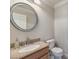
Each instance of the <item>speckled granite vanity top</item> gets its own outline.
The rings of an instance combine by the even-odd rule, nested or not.
[[[44,48],[48,46],[48,44],[44,42],[38,41],[40,42],[36,42],[32,44],[29,44],[31,45],[35,44],[33,45],[40,45],[38,48],[31,51],[20,53],[18,52],[20,48],[15,49],[11,49],[11,59],[19,59],[23,57],[27,56],[37,51],[39,51],[39,50]],[[24,47],[26,47],[25,45]],[[28,46],[29,46],[29,45],[28,45]]]

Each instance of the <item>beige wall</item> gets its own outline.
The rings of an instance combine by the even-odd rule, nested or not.
[[[60,3],[57,7],[56,5],[54,11],[55,9],[55,37],[57,44],[58,42],[59,47],[60,47],[64,50],[66,57],[68,53],[68,13],[67,15],[68,11],[68,6],[67,2],[63,2],[65,3]]]
[[[35,29],[30,32],[23,32],[18,30],[11,24],[10,23],[11,27],[10,25],[11,30],[10,34],[11,32],[11,42],[15,42],[15,40],[17,37],[19,41],[26,40],[26,38],[27,36],[32,37],[40,37],[42,41],[43,40],[46,40],[52,38],[54,38],[54,25],[53,21],[54,23],[53,14],[53,9],[50,8],[46,6],[41,6],[43,7],[32,4],[29,3],[25,0],[11,0],[11,7],[14,3],[18,2],[22,2],[26,3],[30,5],[34,8],[38,15],[39,21],[38,19],[38,24]]]

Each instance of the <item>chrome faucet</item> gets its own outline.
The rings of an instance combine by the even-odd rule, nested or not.
[[[30,38],[28,36],[26,39],[26,43],[29,44],[30,42]]]

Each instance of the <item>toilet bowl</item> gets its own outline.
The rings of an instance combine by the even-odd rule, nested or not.
[[[60,47],[55,47],[55,40],[54,39],[51,39],[46,41],[49,45],[49,49],[51,52],[52,55],[53,53],[54,59],[62,59],[63,53],[63,49],[59,48]]]
[[[52,49],[51,50],[54,56],[54,59],[62,59],[63,54],[63,50],[61,48],[55,47]]]

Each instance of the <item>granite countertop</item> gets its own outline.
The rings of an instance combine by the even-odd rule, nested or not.
[[[20,53],[18,52],[19,48],[15,49],[11,49],[10,55],[11,59],[19,59],[23,57],[27,56],[35,52],[48,46],[48,44],[44,42],[41,41],[33,43],[34,44],[40,45],[41,46],[36,49],[28,52]]]

